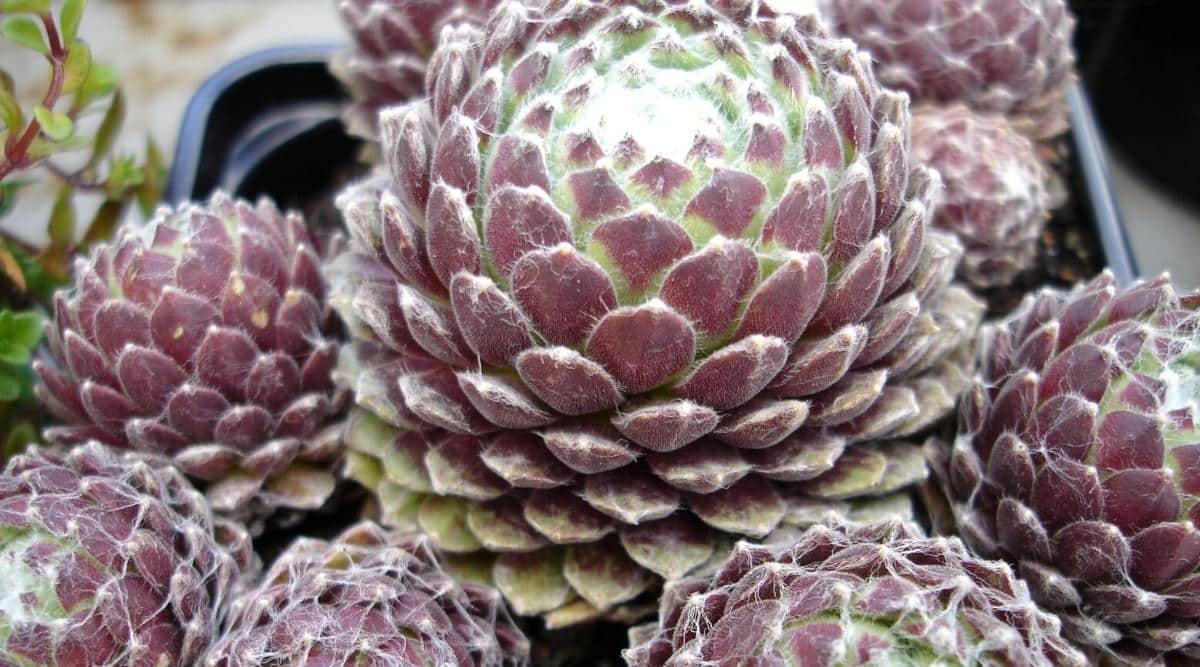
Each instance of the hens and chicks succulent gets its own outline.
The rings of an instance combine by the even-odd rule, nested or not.
[[[1080,643],[1139,663],[1167,652],[1182,660],[1200,658],[1200,536],[1194,525],[1200,514],[1200,440],[1196,429],[1200,413],[1200,294],[1180,295],[1164,276],[1119,290],[1107,273],[1069,292],[1050,290],[1029,296],[1018,312],[1003,322],[988,326],[980,337],[980,375],[962,400],[960,434],[949,451],[943,449],[942,467],[963,538],[980,554],[1014,561],[1039,603],[1060,615],[1067,635]]]
[[[1035,606],[1024,583],[1016,579],[1007,564],[974,558],[956,538],[927,538],[913,524],[894,521],[852,526],[817,526],[792,543],[759,546],[742,543],[712,572],[671,582],[662,595],[658,623],[633,629],[634,645],[624,653],[630,667],[654,667],[696,665],[826,666],[843,665],[1086,665],[1085,656],[1060,636],[1059,620]]]
[[[1018,132],[1005,117],[978,114],[963,105],[948,107],[922,107],[914,112],[912,130],[912,151],[916,160],[938,171],[945,183],[935,210],[934,225],[954,232],[964,244],[964,256],[957,272],[964,280],[979,288],[998,287],[1011,284],[1020,273],[1031,268],[1037,259],[1041,235],[1055,205],[1060,187],[1055,172],[1039,158],[1034,143]]]
[[[908,92],[916,103],[963,103],[978,113],[1004,115],[1025,134],[1036,139],[1049,139],[1068,130],[1066,91],[1074,75],[1075,58],[1072,43],[1075,21],[1063,0],[820,0],[823,17],[835,33],[852,39],[874,58],[876,75],[882,85]]]
[[[225,607],[257,565],[246,531],[235,523],[213,518],[205,500],[166,459],[118,453],[94,441],[57,454],[35,448],[10,460],[0,479],[0,652],[0,666],[37,667],[61,665],[186,667],[195,663],[218,634]]]
[[[321,245],[297,214],[283,215],[267,200],[255,207],[217,194],[208,204],[165,209],[145,228],[131,229],[76,264],[73,290],[58,295],[48,337],[52,362],[35,362],[39,397],[65,424],[47,431],[48,440],[67,445],[94,439],[113,445],[169,456],[187,476],[202,482],[217,511],[260,518],[281,507],[295,511],[320,507],[335,486],[331,467],[340,450],[336,421],[343,398],[330,379],[337,357],[336,325],[326,308]]]
[[[347,131],[373,141],[378,133],[377,115],[381,108],[423,95],[428,61],[433,54],[442,30],[460,25],[469,34],[471,25],[482,25],[491,9],[500,4],[499,0],[334,0],[353,41],[354,48],[341,51],[331,60],[330,67],[354,98],[344,114]]]
[[[341,0],[356,45],[332,64],[355,96],[346,125],[376,142],[380,165],[338,198],[350,241],[317,238],[297,216],[224,198],[167,211],[77,263],[74,289],[57,300],[47,353],[37,365],[41,397],[67,423],[47,433],[63,454],[31,450],[0,475],[0,561],[12,575],[0,583],[0,665],[518,665],[530,662],[529,643],[506,609],[556,627],[602,618],[639,621],[661,594],[658,622],[633,629],[629,664],[1083,664],[1087,659],[1183,661],[1200,657],[1200,540],[1191,521],[1200,487],[1195,438],[1198,297],[1177,295],[1165,277],[1121,290],[1107,274],[1070,292],[1047,289],[977,337],[985,304],[967,288],[1006,285],[1035,261],[1042,227],[1057,202],[1053,137],[1064,130],[1072,21],[1061,1],[828,0],[822,21],[753,2],[661,0]],[[367,487],[379,522],[358,524],[331,541],[299,538],[260,575],[245,530],[327,504],[339,473]],[[911,485],[926,479],[928,458],[961,538],[924,537],[913,523]],[[952,411],[963,392],[958,438],[915,443]]]
[[[423,528],[443,550],[495,552],[494,578],[520,613],[549,613],[551,625],[572,622],[634,599],[659,577],[676,578],[705,564],[721,534],[765,536],[787,513],[787,493],[833,499],[890,492],[925,475],[917,445],[881,441],[914,434],[949,412],[967,376],[968,351],[983,305],[950,281],[962,248],[953,237],[927,229],[936,177],[909,163],[905,139],[909,117],[905,97],[878,88],[852,45],[826,38],[817,26],[752,16],[732,20],[701,3],[655,6],[578,2],[542,10],[511,2],[496,11],[482,35],[461,39],[451,31],[429,73],[430,97],[380,113],[384,169],[338,199],[350,231],[350,250],[331,266],[332,298],[356,341],[344,348],[338,374],[362,407],[348,438],[352,475],[378,491],[389,522]]]
[[[397,537],[368,522],[351,527],[331,542],[301,537],[268,569],[257,589],[234,602],[226,633],[211,649],[203,664],[207,667],[231,667],[345,665],[389,667],[457,665],[477,667],[517,667],[528,663],[529,642],[514,624],[495,589],[453,581],[440,566],[425,537],[418,536]]]

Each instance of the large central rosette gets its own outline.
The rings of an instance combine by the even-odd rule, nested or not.
[[[790,505],[775,484],[784,480],[795,499],[839,499],[890,492],[926,475],[918,448],[889,439],[916,432],[948,412],[964,382],[962,346],[977,326],[982,306],[950,281],[962,250],[955,240],[926,228],[936,177],[907,163],[908,100],[878,87],[862,54],[799,19],[756,16],[691,3],[575,1],[531,8],[508,2],[492,14],[483,37],[448,29],[431,63],[427,100],[385,110],[379,119],[386,169],[340,196],[353,248],[332,267],[335,303],[357,339],[342,353],[340,379],[354,389],[360,410],[350,427],[351,473],[377,490],[389,521],[416,521],[444,550],[500,552],[491,573],[519,613],[555,612],[564,623],[627,601],[662,577],[682,576],[711,558],[719,534],[764,535],[782,520]]]

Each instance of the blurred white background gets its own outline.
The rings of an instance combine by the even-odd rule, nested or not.
[[[257,50],[273,46],[338,42],[346,40],[344,28],[331,0],[89,0],[79,32],[92,49],[93,57],[116,67],[126,97],[127,115],[116,149],[141,154],[146,136],[152,137],[168,158],[172,155],[183,113],[192,95],[204,80],[229,61]],[[4,229],[36,245],[45,241],[44,227],[52,202],[53,190],[50,186],[37,190],[31,187],[22,191],[16,208],[0,222]],[[44,93],[45,61],[6,40],[0,40],[0,63],[12,74],[27,109]],[[79,200],[80,215],[99,201]]]

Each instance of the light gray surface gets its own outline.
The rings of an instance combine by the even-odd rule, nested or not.
[[[1142,275],[1151,276],[1168,270],[1178,285],[1185,288],[1200,287],[1200,212],[1189,207],[1147,181],[1116,155],[1110,153],[1109,158],[1112,181],[1125,222],[1127,235],[1135,255]]]

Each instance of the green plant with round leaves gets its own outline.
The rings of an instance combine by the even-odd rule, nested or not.
[[[39,434],[25,412],[36,407],[36,399],[33,392],[34,378],[30,365],[35,350],[42,337],[42,317],[35,311],[12,311],[4,308],[0,313],[0,462],[24,449],[27,444],[39,441]]]
[[[12,72],[0,66],[0,226],[10,219],[23,189],[43,178],[57,184],[45,227],[45,242],[31,242],[0,230],[0,460],[38,439],[45,414],[30,392],[30,361],[40,335],[40,323],[54,290],[67,279],[74,254],[108,237],[134,202],[146,216],[158,201],[165,178],[164,160],[150,140],[143,158],[113,152],[125,113],[125,103],[112,68],[95,59],[78,30],[85,6],[85,0],[0,0],[0,38],[9,41],[8,48],[26,50],[45,60],[47,76],[40,98],[30,104],[22,104]],[[76,194],[101,194],[99,205],[83,219],[75,204]]]

